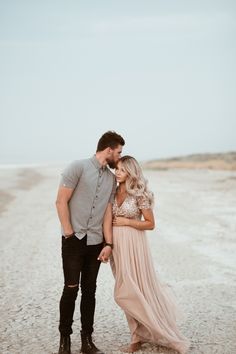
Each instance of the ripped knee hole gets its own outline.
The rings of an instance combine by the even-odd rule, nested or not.
[[[78,284],[74,284],[76,285],[67,285],[67,287],[71,288],[78,287]]]

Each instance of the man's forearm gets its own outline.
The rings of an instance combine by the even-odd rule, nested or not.
[[[104,217],[103,228],[103,233],[105,241],[105,244],[108,244],[112,249],[113,247],[113,240],[112,223],[112,205],[109,203],[106,210]]]
[[[106,243],[108,243],[112,244],[113,237],[112,236],[112,227],[105,227],[104,230],[104,238]]]
[[[57,208],[58,216],[60,221],[65,235],[68,235],[73,233],[74,231],[71,224],[70,219],[70,215],[69,208],[67,203],[60,203],[62,202],[56,204]]]

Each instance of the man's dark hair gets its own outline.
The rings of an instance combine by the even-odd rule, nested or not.
[[[114,149],[120,145],[124,146],[125,145],[125,141],[122,137],[122,136],[113,131],[108,131],[102,135],[98,142],[97,146],[97,150],[96,152],[102,151],[109,147],[112,149]]]

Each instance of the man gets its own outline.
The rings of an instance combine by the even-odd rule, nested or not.
[[[96,281],[101,261],[106,263],[112,251],[112,222],[104,227],[104,235],[103,232],[103,220],[105,212],[112,217],[112,207],[116,186],[115,178],[113,174],[107,166],[114,168],[121,155],[125,142],[123,138],[115,132],[109,130],[99,139],[96,154],[92,157],[88,159],[76,161],[69,165],[63,172],[58,192],[56,204],[58,214],[62,228],[62,256],[64,276],[64,287],[60,303],[60,321],[59,325],[60,337],[60,345],[58,354],[70,354],[70,335],[72,332],[72,326],[75,303],[77,297],[79,282],[81,289],[81,300],[80,304],[81,318],[81,352],[84,354],[103,354],[94,344],[92,340],[93,325],[94,321],[95,301]]]

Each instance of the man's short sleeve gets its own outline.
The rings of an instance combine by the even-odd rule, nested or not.
[[[116,190],[117,184],[115,177],[114,176],[113,185],[113,186],[111,194],[109,199],[109,203],[112,203],[113,205],[114,202]]]
[[[83,165],[82,161],[74,161],[65,168],[61,175],[62,176],[60,182],[60,187],[64,187],[72,189],[75,189],[78,183],[83,171]]]

